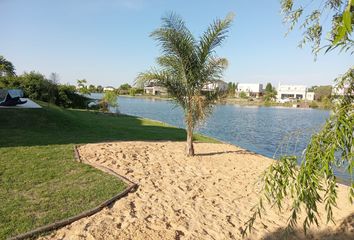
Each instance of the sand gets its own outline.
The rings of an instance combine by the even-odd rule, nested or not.
[[[94,215],[77,221],[42,238],[43,239],[194,239],[241,239],[240,229],[249,217],[251,208],[257,203],[260,189],[259,176],[274,160],[249,152],[235,146],[226,144],[195,143],[196,157],[185,157],[185,144],[181,142],[115,142],[113,143],[91,144],[80,146],[79,151],[81,156],[88,164],[105,166],[139,184],[139,189]],[[339,184],[338,192],[339,200],[335,215],[337,225],[325,224],[325,216],[323,207],[320,208],[322,218],[319,228],[314,228],[306,238],[321,239],[346,239],[354,236],[354,223],[353,219],[354,207],[348,202],[348,187]],[[285,213],[280,214],[275,210],[269,211],[255,225],[254,231],[247,239],[278,239],[281,235],[281,229],[286,226],[289,211],[285,208]],[[300,229],[299,232],[292,235],[293,239],[305,238]],[[350,221],[340,225],[344,218]]]

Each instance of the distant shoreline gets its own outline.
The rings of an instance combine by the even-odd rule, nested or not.
[[[282,103],[272,102],[268,103],[261,101],[258,100],[250,101],[247,99],[230,98],[226,98],[218,102],[218,104],[233,104],[243,106],[253,106],[274,107],[279,107],[292,108],[297,109],[295,108],[302,109],[315,109],[326,110],[330,110],[330,108],[322,105],[321,104],[316,107],[311,107],[311,105],[307,107],[293,107],[293,104],[297,104],[292,102],[288,103]],[[168,97],[155,96],[151,95],[137,95],[133,96],[127,95],[119,95],[119,97],[133,98],[137,98],[155,100],[173,101],[173,99]]]

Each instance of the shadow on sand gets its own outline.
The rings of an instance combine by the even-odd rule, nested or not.
[[[287,238],[284,229],[281,228],[274,232],[270,233],[263,238],[265,240],[277,240],[279,239],[298,240],[350,240],[354,239],[354,212],[345,218],[338,226],[334,231],[311,231],[305,235],[303,231],[298,229],[290,233]]]
[[[208,156],[219,155],[232,153],[236,154],[247,155],[258,155],[255,153],[247,150],[241,149],[240,150],[230,151],[222,151],[206,153],[199,153],[201,154],[196,153],[196,156]]]

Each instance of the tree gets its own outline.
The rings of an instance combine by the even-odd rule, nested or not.
[[[267,83],[265,90],[264,96],[264,100],[267,102],[272,101],[276,99],[277,92],[275,88],[276,87],[273,87],[271,83]]]
[[[97,91],[96,87],[93,85],[91,83],[88,87],[88,91],[91,93],[93,93]]]
[[[336,200],[337,196],[336,185],[337,181],[334,172],[334,167],[346,166],[349,175],[353,177],[354,157],[354,138],[353,134],[354,124],[354,68],[350,68],[348,72],[336,79],[336,87],[341,88],[345,87],[347,90],[345,95],[340,97],[336,102],[331,116],[319,133],[313,135],[302,157],[301,165],[297,169],[297,163],[299,159],[295,156],[282,156],[280,160],[266,171],[263,178],[263,188],[259,203],[255,206],[253,214],[246,224],[243,230],[243,235],[247,234],[247,230],[251,231],[257,216],[261,216],[265,209],[263,203],[265,199],[272,206],[276,206],[280,212],[282,209],[282,202],[286,199],[291,199],[291,212],[285,233],[289,233],[296,226],[298,217],[301,209],[304,209],[307,215],[304,221],[303,226],[305,233],[312,224],[318,225],[318,218],[317,205],[324,202],[327,213],[327,222],[333,221],[333,213],[332,209],[336,206]],[[349,193],[349,200],[353,204],[354,192],[354,184],[352,178]]]
[[[78,79],[77,82],[79,90],[80,93],[83,94],[90,94],[90,92],[87,86],[87,80],[85,79]]]
[[[25,95],[29,98],[42,101],[49,102],[49,96],[48,91],[51,87],[52,82],[51,84],[45,77],[45,76],[38,72],[32,71],[28,73],[26,73],[26,72],[20,76],[19,77],[20,81],[20,85],[19,87],[23,90]]]
[[[187,156],[194,156],[193,137],[193,131],[197,124],[204,119],[210,112],[213,104],[221,95],[219,90],[204,92],[203,88],[206,84],[215,82],[221,79],[223,71],[227,66],[227,60],[224,58],[220,58],[215,55],[215,48],[221,45],[225,38],[232,21],[234,15],[229,15],[223,20],[215,20],[203,34],[198,42],[186,26],[184,21],[178,16],[174,14],[171,14],[166,17],[162,18],[162,27],[154,31],[151,35],[154,39],[160,43],[164,55],[157,58],[158,68],[154,68],[149,71],[139,74],[137,78],[137,82],[144,83],[154,81],[162,86],[166,87],[171,97],[181,106],[184,111],[184,115],[187,131]]]
[[[326,49],[326,52],[338,48],[342,51],[351,51],[352,54],[354,50],[354,42],[351,38],[351,34],[353,31],[354,0],[332,0],[322,1],[318,7],[313,8],[314,4],[310,5],[310,1],[301,4],[299,0],[281,0],[281,10],[284,16],[284,22],[289,24],[289,31],[293,30],[299,21],[304,23],[300,24],[300,29],[303,30],[303,37],[299,44],[300,48],[307,44],[311,44],[312,51],[316,57],[320,50]],[[321,22],[325,22],[328,16],[332,16],[332,25],[330,29],[326,29],[325,26],[321,25]],[[330,36],[326,38],[327,43],[322,46],[321,43],[323,36]]]
[[[98,93],[102,93],[104,88],[100,85],[97,86],[97,91]]]
[[[247,92],[241,91],[239,95],[239,97],[243,99],[247,99],[248,97],[246,93]]]
[[[130,86],[132,85],[130,85],[127,83],[120,85],[119,89],[124,90],[128,90],[133,87]]]
[[[280,211],[282,207],[282,202],[286,199],[290,199],[292,208],[287,227],[286,234],[295,227],[301,209],[305,209],[306,215],[303,225],[305,233],[312,224],[318,225],[318,217],[317,207],[318,203],[324,203],[327,214],[327,222],[333,221],[333,209],[336,205],[337,194],[336,189],[337,180],[334,171],[335,167],[345,166],[349,175],[353,177],[354,157],[354,137],[353,133],[354,125],[354,66],[344,74],[336,79],[335,89],[346,89],[345,94],[337,99],[333,109],[333,113],[319,133],[313,135],[301,158],[301,165],[297,168],[297,156],[282,156],[280,160],[266,171],[263,180],[263,188],[259,203],[254,209],[253,214],[242,231],[244,235],[251,230],[256,219],[264,209],[263,201],[264,199],[273,206],[277,206]],[[312,43],[312,51],[316,57],[320,49],[326,49],[326,52],[338,48],[342,51],[353,51],[354,43],[350,38],[353,30],[354,6],[354,0],[341,1],[337,0],[323,1],[319,9],[312,9],[300,26],[305,29],[303,38],[299,45],[302,46],[307,43]],[[294,7],[295,0],[281,0],[281,6],[285,21],[289,23],[291,31],[297,23],[306,9],[301,7]],[[321,39],[324,31],[320,23],[321,15],[328,16],[332,13],[332,27],[328,32],[328,44],[321,48]],[[352,177],[349,189],[349,199],[353,204],[354,192],[354,183]]]
[[[329,86],[317,86],[314,88],[315,100],[322,101],[326,99],[330,99],[332,91],[332,86],[328,85]]]
[[[110,111],[109,110],[109,107],[111,107],[115,108],[116,113],[117,111],[118,105],[117,96],[115,92],[111,91],[106,91],[104,94],[104,95],[100,102],[101,110],[101,111],[106,112]]]
[[[228,94],[229,96],[233,96],[233,97],[235,96],[235,92],[237,87],[236,83],[230,82],[228,84]]]
[[[15,76],[15,68],[13,64],[9,61],[4,58],[4,57],[0,55],[0,77],[5,75],[10,77],[11,76]]]

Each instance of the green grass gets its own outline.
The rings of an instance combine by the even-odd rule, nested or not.
[[[186,137],[184,130],[171,127],[165,124],[135,117],[104,115],[100,113],[65,109],[52,106],[41,109],[0,109],[0,239],[4,239],[52,222],[72,216],[90,208],[111,197],[125,188],[123,182],[90,166],[76,162],[74,158],[73,148],[75,144],[79,144],[115,140],[138,140],[142,141],[161,140],[171,140],[184,141]],[[215,142],[215,140],[202,136],[196,135],[195,139],[199,141]]]

